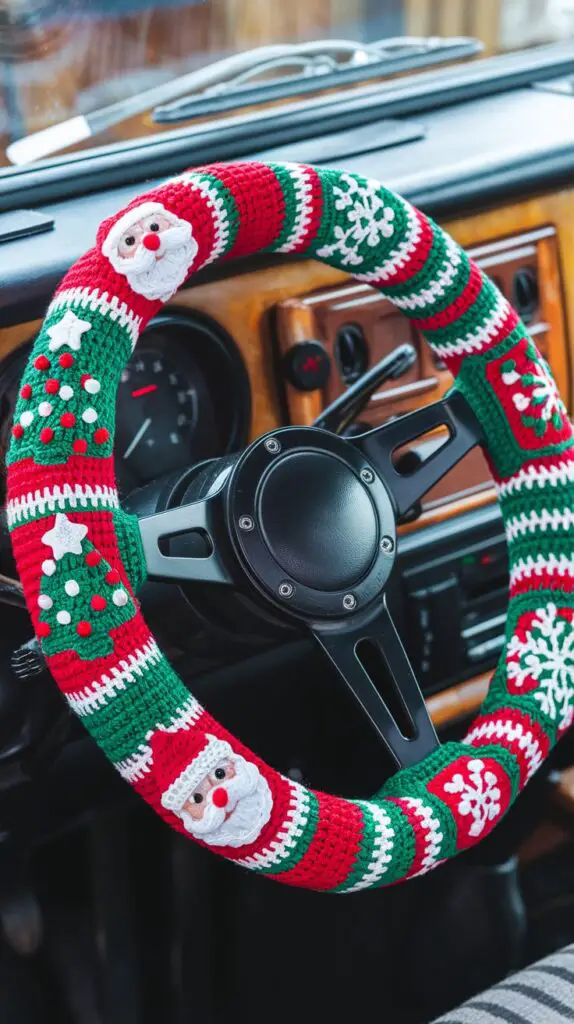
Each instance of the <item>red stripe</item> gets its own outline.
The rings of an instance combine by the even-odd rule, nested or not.
[[[476,264],[471,261],[469,280],[460,295],[444,310],[428,318],[412,320],[415,326],[422,331],[430,331],[449,326],[465,314],[476,300],[481,291],[483,284],[482,273]]]
[[[524,732],[531,732],[540,745],[541,754],[543,759],[547,757],[550,745],[549,739],[540,724],[531,719],[529,715],[515,708],[506,708],[480,716],[473,721],[471,731],[484,724],[510,721],[516,726],[522,726]],[[485,737],[473,739],[470,746],[479,747],[494,745],[502,746],[513,754],[518,763],[520,775],[520,789],[524,786],[528,777],[529,761],[519,741],[519,737],[510,738],[506,736],[499,737],[495,735],[489,739]]]
[[[510,589],[510,598],[514,598],[524,594],[542,590],[554,590],[571,594],[574,590],[574,579],[569,573],[553,573],[542,571],[541,573],[535,572],[523,576],[519,579],[512,582]]]
[[[285,199],[278,179],[270,168],[261,163],[238,163],[233,165],[217,164],[203,169],[207,173],[213,174],[228,190],[233,197],[237,208],[238,222],[238,230],[232,249],[225,256],[226,260],[255,253],[272,245],[281,231],[285,215]]]
[[[405,257],[406,262],[401,266],[397,266],[394,271],[383,279],[369,282],[373,287],[385,292],[386,288],[406,283],[416,275],[424,266],[432,247],[434,236],[434,230],[428,219],[419,211],[412,208],[414,215],[420,226],[420,234],[418,242],[412,253]]]
[[[415,853],[411,864],[404,878],[408,878],[420,871],[427,851],[427,846],[429,834],[429,830],[423,826],[422,820],[415,808],[402,798],[390,797],[389,799],[399,807],[407,819],[413,831],[415,839]]]
[[[65,465],[39,465],[30,457],[10,465],[8,475],[8,501],[23,497],[36,491],[43,492],[46,487],[51,489],[58,485],[61,489],[64,484],[69,484],[73,490],[76,483],[86,486],[106,486],[112,489],[116,488],[114,461],[112,456],[101,459],[87,456],[71,455]]]
[[[163,303],[158,300],[151,301],[133,291],[129,285],[125,276],[115,271],[110,262],[101,252],[101,246],[110,228],[117,218],[109,219],[102,224],[97,234],[98,246],[90,250],[75,263],[62,280],[55,294],[75,288],[89,288],[118,298],[119,303],[125,303],[129,310],[142,319],[142,330],[147,323],[162,307]]]
[[[323,213],[323,193],[321,180],[315,169],[306,165],[300,165],[305,172],[305,180],[312,190],[307,195],[308,210],[307,215],[309,219],[298,243],[289,252],[298,253],[306,251],[316,237],[321,225]]]
[[[333,889],[345,882],[353,868],[360,850],[364,824],[362,811],[356,804],[317,791],[316,796],[319,804],[317,828],[309,847],[299,863],[294,867],[278,876],[283,883],[323,891]]]

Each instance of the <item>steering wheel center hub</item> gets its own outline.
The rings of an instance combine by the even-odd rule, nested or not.
[[[299,451],[279,460],[264,478],[260,488],[258,507],[258,517],[265,541],[272,555],[292,580],[322,591],[333,591],[351,587],[365,576],[376,555],[378,540],[378,526],[375,507],[368,493],[368,488],[342,460],[327,453],[316,451]]]
[[[277,431],[272,438],[261,438],[249,448],[238,463],[229,489],[228,512],[230,529],[240,561],[254,584],[290,612],[309,618],[340,617],[365,606],[382,591],[392,567],[395,544],[395,521],[391,500],[381,480],[356,448],[340,437],[316,429],[295,427]]]

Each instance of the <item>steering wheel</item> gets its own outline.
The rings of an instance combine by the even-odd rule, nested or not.
[[[69,270],[51,303],[22,380],[8,459],[8,519],[16,561],[32,620],[53,676],[71,706],[120,773],[169,825],[245,867],[290,884],[343,893],[419,875],[487,836],[574,717],[574,577],[572,428],[548,367],[510,305],[451,238],[427,217],[381,185],[352,174],[290,164],[215,164],[184,173],[146,194],[100,226],[96,245]],[[371,284],[417,325],[457,381],[444,401],[357,437],[345,439],[316,428],[288,427],[259,438],[241,456],[212,463],[178,506],[137,521],[120,508],[113,471],[114,411],[120,374],[145,324],[193,273],[211,263],[259,252],[305,253]],[[272,769],[213,719],[175,674],[144,623],[135,594],[146,573],[155,578],[237,588],[258,606],[311,631],[331,659],[395,758],[398,770],[372,798],[352,800],[313,791]],[[393,564],[397,519],[478,441],[484,444],[495,478],[509,546],[511,577],[506,644],[481,711],[462,742],[439,743],[386,604],[384,589]],[[398,473],[391,454],[409,440],[443,423],[450,440],[409,477]],[[410,729],[396,722],[375,685],[379,657],[384,657],[402,697]],[[177,541],[192,531],[204,538],[201,558]]]

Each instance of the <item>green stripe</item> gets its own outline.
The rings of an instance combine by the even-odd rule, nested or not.
[[[392,848],[388,851],[391,859],[378,882],[372,883],[364,888],[383,886],[390,884],[406,874],[413,860],[415,849],[415,838],[411,825],[401,808],[391,801],[380,801],[382,809],[389,819],[389,828],[395,832],[391,840]],[[352,869],[346,881],[332,891],[345,892],[361,881],[371,868],[378,848],[377,842],[378,836],[376,819],[365,804],[357,802],[363,814],[363,833],[358,854]]]
[[[312,790],[307,790],[309,797],[309,811],[307,821],[302,830],[302,835],[295,840],[296,845],[286,857],[278,863],[265,868],[255,868],[261,873],[267,875],[281,875],[296,867],[306,854],[316,833],[319,820],[319,806],[317,797]]]
[[[134,756],[150,731],[158,727],[168,727],[174,716],[191,695],[163,656],[159,662],[145,668],[141,675],[134,675],[133,681],[126,683],[126,689],[115,691],[115,695],[102,707],[90,714],[82,717],[82,722],[112,762],[123,761]]]
[[[425,337],[437,350],[446,345],[456,343],[465,338],[468,333],[474,334],[491,320],[494,311],[496,307],[499,294],[497,289],[487,278],[483,276],[481,289],[476,299],[466,312],[461,315],[455,322],[444,327],[425,331]]]
[[[284,165],[272,163],[268,165],[275,175],[280,185],[285,200],[283,225],[275,241],[263,251],[274,252],[282,247],[293,231],[300,204],[295,189],[292,173]]]
[[[421,269],[407,281],[393,286],[387,286],[384,293],[392,300],[396,298],[407,298],[413,294],[429,288],[436,281],[437,273],[445,270],[450,261],[447,245],[448,237],[440,228],[433,224],[434,231],[431,249],[427,260]],[[424,319],[442,311],[450,306],[466,287],[470,274],[470,262],[467,256],[459,250],[461,261],[455,272],[452,284],[444,290],[443,296],[413,310],[409,309],[401,310],[408,318]]]

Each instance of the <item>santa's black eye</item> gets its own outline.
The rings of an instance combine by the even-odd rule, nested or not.
[[[200,804],[203,800],[203,796],[201,793],[197,792],[193,794],[193,799],[196,804]]]
[[[216,779],[221,780],[225,778],[226,774],[226,772],[224,768],[221,767],[216,769],[215,770],[214,774]]]
[[[160,225],[156,222],[152,222],[149,226],[149,227],[151,231],[156,232],[160,230]]]
[[[134,236],[130,235],[125,238],[125,244],[129,246],[133,246],[134,245],[136,240]]]

